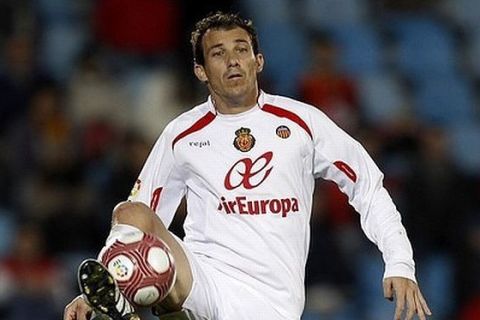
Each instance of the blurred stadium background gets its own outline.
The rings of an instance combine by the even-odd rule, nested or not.
[[[206,13],[220,9],[236,11],[255,20],[267,65],[260,82],[266,91],[295,97],[318,106],[365,145],[385,173],[385,182],[401,212],[414,247],[419,281],[437,319],[480,320],[480,0],[265,0],[223,1],[123,0],[0,0],[0,319],[13,320],[33,319],[40,320],[60,319],[65,305],[76,295],[75,270],[82,258],[95,256],[107,235],[112,207],[127,196],[153,142],[171,118],[203,100],[207,91],[194,79],[188,35],[195,21]],[[307,270],[307,303],[304,320],[376,320],[393,318],[393,304],[382,298],[382,266],[380,255],[361,233],[357,217],[334,185],[318,182],[312,222],[312,248]],[[177,221],[172,228],[181,235],[181,222]]]

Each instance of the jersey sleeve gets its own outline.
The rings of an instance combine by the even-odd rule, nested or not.
[[[363,147],[335,124],[326,115],[315,109],[312,114],[312,122],[314,150],[314,174],[316,178],[321,178],[335,182],[343,193],[347,195],[350,203],[360,215],[361,227],[368,238],[377,245],[382,254],[385,265],[384,277],[399,276],[408,278],[415,281],[415,267],[413,257],[412,248],[404,227],[401,222],[401,217],[383,184],[383,174]]]
[[[130,201],[137,201],[142,202],[149,206],[160,218],[166,227],[170,225],[174,217],[177,208],[182,198],[185,194],[186,187],[181,170],[175,160],[172,148],[172,123],[165,128],[165,129],[153,147],[143,167],[128,199]]]

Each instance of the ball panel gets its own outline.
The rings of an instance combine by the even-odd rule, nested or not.
[[[137,290],[134,296],[133,300],[135,304],[142,306],[148,306],[152,305],[157,302],[160,296],[160,294],[158,290],[155,286],[151,285],[151,286],[144,287]]]
[[[165,251],[161,248],[157,247],[152,247],[148,252],[147,261],[152,268],[158,273],[163,273],[167,271],[170,266],[170,262],[169,257]]]

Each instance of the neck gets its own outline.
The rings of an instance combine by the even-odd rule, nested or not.
[[[259,92],[257,87],[253,92],[239,97],[227,97],[218,95],[214,92],[211,92],[212,98],[213,103],[217,111],[222,114],[235,114],[244,112],[254,107],[257,103]]]

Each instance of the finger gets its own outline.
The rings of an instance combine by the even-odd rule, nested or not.
[[[77,307],[77,318],[80,320],[86,320],[90,319],[90,318],[92,311],[91,309],[83,299],[81,299]]]
[[[384,297],[389,300],[392,301],[393,301],[393,294],[392,281],[389,279],[385,279],[383,283]]]
[[[91,309],[81,297],[76,297],[70,304],[66,306],[64,313],[64,320],[88,320],[89,316],[91,313]]]
[[[397,320],[401,320],[401,316],[404,310],[405,304],[405,292],[406,291],[397,289],[395,290],[396,302],[395,315],[394,319]]]
[[[91,319],[92,313],[91,309],[86,311],[82,313],[82,318],[79,320],[87,320]]]
[[[418,297],[422,306],[423,310],[425,310],[426,314],[430,316],[432,315],[432,313],[428,306],[428,305],[422,294],[420,290],[418,290]]]
[[[426,315],[425,317],[424,309],[420,301],[420,300],[419,296],[420,292],[418,289],[414,297],[415,301],[416,309],[417,309],[417,313],[419,320],[426,320]]]
[[[75,320],[75,313],[74,309],[73,302],[66,306],[64,311],[64,315],[63,319],[66,320]]]
[[[406,293],[406,294],[407,313],[405,319],[408,320],[412,320],[416,312],[416,305],[415,301],[414,292],[412,289],[408,289]]]

